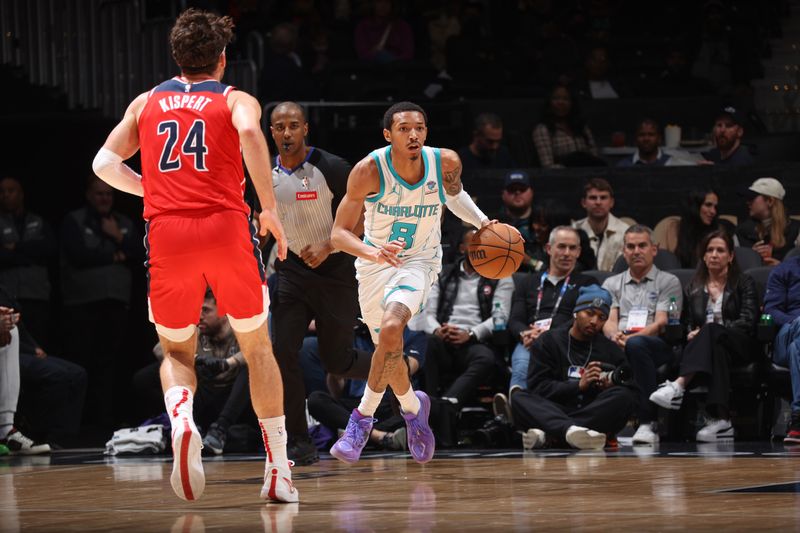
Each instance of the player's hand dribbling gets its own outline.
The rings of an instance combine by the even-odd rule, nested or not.
[[[486,226],[499,223],[500,222],[496,219],[487,219],[481,222],[481,228],[486,227]]]
[[[275,238],[278,248],[277,258],[282,261],[286,259],[287,255],[288,245],[283,227],[274,209],[263,209],[259,214],[259,226],[260,224],[259,234],[265,236],[268,230]]]
[[[378,247],[374,254],[374,261],[379,264],[387,263],[395,267],[401,266],[404,262],[396,255],[405,248],[404,247],[403,243],[395,240],[378,246]]]

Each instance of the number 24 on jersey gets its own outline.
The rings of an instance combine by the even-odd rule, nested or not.
[[[181,168],[181,161],[180,154],[173,154],[175,146],[181,139],[180,125],[176,120],[159,122],[157,131],[160,136],[166,136],[159,163],[159,169],[163,172],[173,171]],[[199,171],[207,171],[205,158],[208,151],[205,141],[205,122],[199,119],[194,121],[183,139],[181,146],[181,151],[184,155],[189,157],[193,156],[195,169]]]

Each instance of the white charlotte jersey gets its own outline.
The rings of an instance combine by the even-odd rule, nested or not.
[[[372,245],[382,244],[397,240],[404,243],[406,249],[398,255],[409,259],[437,259],[441,257],[441,218],[445,195],[442,184],[441,156],[439,148],[423,147],[421,153],[425,174],[421,181],[413,185],[408,184],[393,168],[391,158],[391,146],[372,151],[370,155],[376,161],[379,171],[380,187],[379,192],[366,198],[365,203],[365,242]]]

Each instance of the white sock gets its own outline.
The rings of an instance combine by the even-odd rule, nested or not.
[[[193,394],[189,388],[182,386],[174,386],[165,391],[164,399],[168,414],[173,425],[176,419],[182,416],[187,416],[193,424],[192,410],[193,404]]]
[[[419,400],[414,392],[413,387],[409,386],[407,392],[401,395],[396,394],[396,396],[404,413],[410,413],[415,415],[419,412],[421,405]]]
[[[12,431],[13,427],[13,422],[15,413],[12,411],[5,411],[0,413],[0,440],[7,438],[8,434]]]
[[[384,395],[385,391],[379,392],[375,392],[367,385],[366,387],[360,403],[357,409],[361,415],[368,417],[372,417],[377,409]]]
[[[277,417],[259,419],[259,424],[261,428],[264,444],[267,455],[267,464],[281,466],[287,465],[288,461],[287,450],[287,434],[285,428],[285,415]]]

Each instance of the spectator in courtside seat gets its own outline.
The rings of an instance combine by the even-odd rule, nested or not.
[[[764,265],[777,265],[790,250],[800,242],[800,222],[788,217],[784,204],[785,190],[780,181],[771,177],[758,178],[744,193],[749,211],[749,218],[740,223],[735,232],[740,246],[751,247],[761,255]]]

